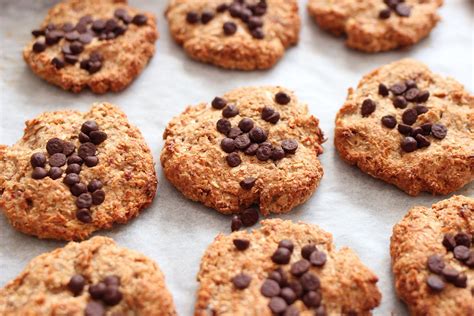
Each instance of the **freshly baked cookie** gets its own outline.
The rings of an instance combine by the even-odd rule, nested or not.
[[[261,213],[265,215],[272,213],[283,213],[306,201],[315,190],[324,172],[317,156],[322,153],[321,145],[323,137],[316,118],[309,114],[306,105],[298,101],[293,93],[281,87],[248,87],[234,90],[210,102],[187,108],[184,112],[169,123],[163,135],[165,142],[161,155],[161,161],[166,177],[174,185],[188,198],[204,204],[226,214],[243,212],[246,208],[254,204],[259,204]],[[257,222],[258,215],[250,221]]]
[[[450,78],[445,78],[433,73],[424,65],[414,60],[406,59],[380,67],[363,77],[356,90],[350,89],[345,103],[337,115],[336,120],[335,145],[342,158],[370,175],[395,185],[411,195],[417,195],[423,191],[439,194],[447,194],[457,190],[474,179],[474,96],[465,91],[462,85]]]
[[[372,309],[380,304],[381,295],[376,285],[378,277],[366,267],[352,250],[346,247],[336,250],[332,242],[332,236],[317,226],[276,219],[261,221],[262,227],[252,232],[242,231],[226,235],[218,235],[206,251],[202,259],[198,279],[200,284],[195,309],[195,315],[316,315],[370,315]]]
[[[155,18],[151,13],[144,13],[128,6],[126,0],[64,0],[52,8],[39,29],[32,31],[34,38],[24,49],[23,54],[25,61],[38,76],[66,90],[70,90],[76,93],[87,87],[96,93],[104,93],[108,91],[120,91],[127,87],[135,77],[139,75],[155,52],[155,45],[158,35]]]
[[[272,67],[284,54],[287,48],[298,43],[300,20],[298,13],[297,0],[171,0],[166,13],[171,34],[177,43],[183,46],[188,55],[197,60],[226,68],[243,70],[266,69]]]
[[[0,292],[0,315],[74,315],[96,316],[109,315],[176,315],[173,300],[166,287],[164,277],[156,263],[143,255],[134,251],[117,246],[112,239],[104,237],[95,237],[89,240],[79,243],[72,242],[63,248],[41,255],[33,259],[16,279],[8,283]]]
[[[410,210],[400,223],[394,226],[390,249],[392,259],[396,290],[398,294],[407,304],[412,315],[474,315],[474,199],[462,196],[454,196],[451,198],[434,204],[431,208],[420,206],[415,207]]]
[[[314,18],[320,27],[338,36],[345,34],[347,36],[346,45],[355,49],[371,53],[390,50],[413,45],[428,35],[440,19],[436,10],[443,4],[443,0],[366,0],[362,1],[356,0],[308,0],[308,11]]]
[[[27,122],[23,138],[12,147],[0,146],[0,205],[12,225],[22,232],[44,238],[69,240],[86,238],[94,231],[111,227],[113,223],[125,223],[150,204],[156,193],[157,180],[152,155],[139,130],[130,124],[122,111],[113,105],[106,103],[95,103],[87,113],[75,111],[61,111],[45,113]]]

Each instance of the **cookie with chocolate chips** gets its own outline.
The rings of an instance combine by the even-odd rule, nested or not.
[[[413,207],[398,224],[394,226],[391,240],[390,251],[392,259],[392,268],[395,280],[395,287],[398,295],[408,306],[412,315],[474,315],[473,297],[474,293],[474,198],[459,196],[454,196],[449,199],[441,201],[429,207],[419,206]]]
[[[174,316],[176,313],[172,297],[166,286],[164,277],[157,264],[138,252],[117,246],[112,239],[104,237],[96,237],[80,243],[72,242],[63,247],[41,255],[33,259],[17,277],[0,290],[0,315],[81,315],[92,316],[115,315],[155,315]]]
[[[306,105],[298,100],[292,92],[280,87],[248,87],[234,90],[203,103],[188,108],[168,124],[163,136],[165,143],[161,155],[161,161],[166,178],[188,198],[202,203],[224,214],[239,213],[245,214],[249,210],[259,206],[261,214],[289,212],[294,207],[306,201],[315,190],[319,183],[323,173],[318,157],[322,152],[323,135],[319,127],[319,121],[309,113]],[[245,227],[258,220],[258,214],[242,218]],[[278,113],[279,120],[265,120],[270,108],[273,114]]]
[[[90,88],[95,93],[104,93],[108,91],[119,91],[124,89],[139,75],[155,52],[155,42],[158,37],[158,33],[155,18],[151,13],[147,13],[128,6],[126,0],[64,0],[52,8],[39,28],[32,31],[33,39],[25,48],[23,52],[24,59],[35,74],[49,82],[62,88],[77,93],[86,88]]]
[[[429,35],[440,19],[437,11],[442,4],[444,0],[363,0],[308,0],[308,11],[321,28],[330,32],[337,36],[346,35],[346,46],[362,51],[372,53],[391,50],[413,45]]]
[[[246,70],[265,69],[270,68],[283,57],[286,49],[297,44],[300,30],[300,19],[298,13],[297,0],[170,0],[166,13],[171,34],[177,43],[182,46],[188,55],[195,60],[216,65],[224,68]]]
[[[13,226],[22,232],[40,237],[67,240],[84,239],[96,230],[109,228],[115,223],[125,223],[150,204],[155,195],[157,183],[152,155],[139,130],[130,124],[122,111],[113,105],[106,103],[95,103],[88,112],[64,111],[44,113],[34,119],[27,121],[23,138],[13,146],[0,146],[0,207]]]
[[[422,63],[409,59],[405,59],[378,68],[363,77],[355,90],[351,89],[344,105],[339,111],[336,118],[335,145],[341,157],[351,165],[356,165],[363,171],[374,177],[395,185],[407,193],[414,196],[422,192],[430,192],[436,194],[448,194],[459,189],[474,180],[474,96],[467,92],[461,84],[450,78],[443,77],[432,72]]]
[[[331,235],[317,226],[278,219],[261,221],[262,227],[251,232],[245,231],[235,232],[229,235],[219,234],[203,255],[198,276],[199,285],[194,315],[198,316],[213,315],[368,315],[380,304],[381,296],[377,286],[378,277],[364,265],[353,251],[345,246],[336,251]]]

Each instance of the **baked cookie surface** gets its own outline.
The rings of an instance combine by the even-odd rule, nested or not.
[[[79,243],[72,242],[64,247],[41,255],[35,258],[30,262],[19,276],[7,284],[0,292],[0,314],[5,315],[83,315],[90,316],[113,315],[176,315],[173,300],[166,287],[164,277],[156,263],[143,255],[134,251],[117,246],[112,239],[104,237],[95,237],[89,240]]]
[[[245,70],[264,69],[272,67],[284,54],[286,49],[298,42],[300,26],[300,19],[298,13],[298,5],[296,0],[245,0],[241,1],[207,0],[170,0],[166,14],[171,34],[177,43],[182,46],[188,55],[194,59],[219,66],[224,68]]]
[[[332,235],[314,225],[274,219],[261,221],[262,227],[251,232],[241,231],[226,235],[219,234],[206,251],[202,259],[198,276],[199,287],[195,309],[195,315],[350,315],[370,315],[372,309],[380,304],[381,295],[376,285],[378,277],[362,264],[356,254],[351,249],[344,247],[336,251],[332,241]]]
[[[32,31],[34,38],[25,48],[23,52],[24,59],[35,74],[49,82],[58,86],[65,90],[70,90],[77,93],[85,88],[89,88],[96,93],[104,93],[108,91],[119,91],[124,89],[139,75],[155,52],[155,45],[158,35],[155,18],[151,13],[144,13],[128,6],[126,0],[64,0],[52,8],[39,29]]]
[[[392,260],[392,267],[395,278],[395,285],[397,293],[407,304],[412,315],[474,315],[474,199],[462,196],[455,196],[449,199],[434,204],[431,208],[420,206],[412,208],[398,224],[394,226],[390,249]]]
[[[371,53],[390,50],[413,45],[428,35],[440,19],[437,10],[443,4],[443,0],[366,0],[362,1],[354,0],[308,0],[308,10],[320,27],[338,36],[347,35],[346,45],[352,48]]]
[[[374,177],[395,185],[410,195],[417,195],[423,191],[438,194],[446,194],[456,191],[474,179],[474,96],[468,93],[461,84],[450,78],[445,78],[433,73],[424,65],[414,60],[405,59],[380,67],[363,77],[356,90],[350,89],[345,103],[338,113],[336,119],[335,145],[341,157],[349,163],[357,166],[363,171]]]
[[[308,113],[307,105],[299,102],[294,94],[282,87],[249,87],[236,89],[216,98],[210,103],[203,103],[188,108],[168,124],[163,136],[165,143],[161,155],[161,161],[166,178],[188,198],[202,203],[224,214],[237,213],[254,204],[259,204],[262,215],[287,212],[297,205],[306,201],[315,190],[324,172],[317,156],[322,153],[321,145],[323,137],[316,118]]]
[[[107,103],[95,103],[88,112],[68,111],[46,112],[31,120],[27,121],[24,135],[21,140],[12,146],[0,146],[0,205],[4,213],[14,227],[22,232],[40,237],[66,240],[83,239],[96,230],[110,228],[113,223],[125,223],[150,204],[156,193],[157,180],[152,155],[139,130],[128,122],[126,115],[119,108]]]

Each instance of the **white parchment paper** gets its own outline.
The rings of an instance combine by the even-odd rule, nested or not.
[[[121,93],[98,96],[88,92],[77,95],[63,91],[35,77],[22,60],[21,50],[30,39],[30,31],[39,25],[47,11],[56,1],[38,0],[0,0],[0,143],[12,145],[23,135],[24,122],[42,112],[63,109],[87,110],[94,101],[108,101],[118,105],[128,114],[130,121],[139,127],[153,152],[159,177],[159,189],[154,203],[137,218],[126,225],[116,226],[113,230],[98,233],[114,238],[119,244],[139,251],[156,260],[166,275],[167,284],[172,293],[180,315],[192,315],[197,285],[196,279],[201,255],[217,234],[230,231],[230,218],[186,199],[164,179],[158,156],[163,145],[162,134],[168,121],[184,110],[185,106],[208,100],[238,86],[268,84],[285,86],[295,91],[300,99],[308,103],[312,113],[320,119],[322,128],[329,140],[324,145],[325,153],[320,157],[325,173],[319,188],[310,200],[282,218],[317,224],[334,235],[334,241],[338,247],[345,245],[354,249],[366,265],[376,272],[380,279],[378,284],[383,294],[382,305],[375,310],[376,315],[406,315],[406,309],[395,296],[390,264],[389,243],[392,227],[413,205],[429,205],[444,198],[423,194],[417,197],[411,197],[394,187],[377,180],[342,162],[335,151],[333,144],[335,114],[345,100],[347,88],[355,86],[363,74],[383,64],[406,57],[416,58],[426,63],[435,71],[456,78],[472,92],[474,79],[473,60],[474,2],[469,0],[448,0],[440,11],[443,19],[428,38],[411,49],[373,55],[356,52],[345,47],[341,38],[335,38],[319,29],[307,14],[305,0],[300,0],[300,13],[303,22],[299,46],[289,50],[283,59],[272,70],[251,72],[227,71],[189,60],[170,37],[164,15],[167,0],[129,0],[133,6],[155,13],[158,18],[160,35],[155,56],[140,77],[127,89]],[[15,231],[8,223],[4,215],[0,215],[0,287],[16,276],[33,257],[62,246],[64,242],[40,240]],[[474,183],[456,193],[474,197]]]

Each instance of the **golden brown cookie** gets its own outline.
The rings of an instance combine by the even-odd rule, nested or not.
[[[152,155],[139,130],[128,122],[126,115],[119,108],[107,103],[95,103],[88,112],[68,111],[47,112],[27,122],[23,138],[13,146],[0,146],[0,205],[4,213],[14,227],[22,232],[44,238],[69,240],[87,238],[93,231],[109,228],[115,223],[125,223],[150,204],[155,195],[157,183]]]
[[[308,0],[308,10],[320,27],[338,36],[347,35],[346,45],[355,49],[371,53],[390,50],[413,45],[428,35],[440,19],[437,10],[443,4],[443,0],[366,0],[362,1],[356,0]]]
[[[135,77],[139,75],[155,52],[155,45],[158,35],[155,18],[151,13],[145,13],[127,6],[127,0],[64,0],[52,8],[39,29],[32,31],[34,38],[25,48],[23,54],[25,60],[35,74],[49,82],[58,86],[65,90],[70,90],[76,93],[87,87],[96,93],[104,93],[108,91],[120,91],[127,87]]]
[[[434,204],[431,208],[420,206],[413,207],[400,222],[394,226],[390,250],[391,252],[396,291],[408,306],[412,315],[474,315],[474,199],[462,196],[454,196],[451,198]]]
[[[448,194],[459,189],[474,179],[474,96],[468,93],[460,83],[433,73],[425,65],[414,60],[405,59],[378,68],[363,77],[356,90],[350,89],[345,103],[337,115],[336,120],[335,145],[342,158],[370,175],[395,185],[411,195],[417,195],[423,191],[439,194]]]
[[[166,177],[188,198],[200,202],[225,214],[238,213],[253,204],[259,204],[262,214],[283,213],[306,201],[315,190],[324,172],[317,156],[322,153],[321,144],[323,137],[316,118],[308,113],[307,106],[299,101],[293,93],[281,87],[248,87],[236,89],[216,98],[211,102],[187,108],[184,112],[169,123],[163,135],[165,142],[161,155],[161,161]]]
[[[49,253],[42,254],[31,261],[20,275],[0,290],[0,315],[77,315],[96,316],[109,315],[146,315],[167,316],[176,315],[173,300],[166,287],[164,277],[156,263],[138,252],[117,246],[112,239],[104,237],[95,237],[89,240],[79,243],[72,242],[65,246]]]
[[[239,231],[226,236],[221,234],[216,237],[203,256],[198,277],[199,287],[195,309],[195,315],[295,315],[307,316],[312,315],[370,315],[372,309],[380,304],[381,295],[376,285],[378,277],[366,267],[352,250],[346,247],[336,250],[332,242],[332,236],[315,225],[273,219],[261,221],[262,227],[251,232]]]
[[[235,0],[231,1],[221,0],[171,0],[166,13],[171,34],[177,43],[183,46],[187,54],[193,58],[200,61],[213,64],[224,68],[245,70],[264,69],[272,67],[284,54],[287,48],[297,44],[300,30],[300,19],[298,13],[298,5],[296,0]]]

